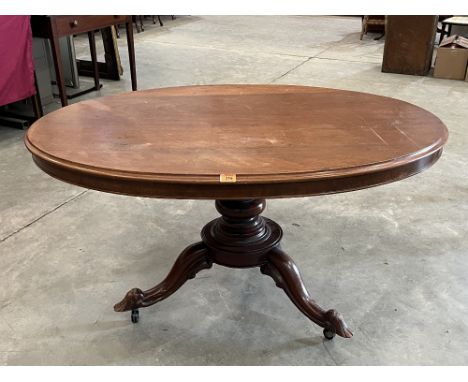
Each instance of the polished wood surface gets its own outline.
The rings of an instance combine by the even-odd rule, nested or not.
[[[323,194],[357,189],[401,179],[419,172],[437,160],[447,137],[447,129],[436,116],[414,105],[395,99],[362,93],[324,88],[296,86],[225,85],[167,88],[127,93],[84,101],[51,113],[37,121],[26,134],[26,144],[38,165],[51,175],[74,184],[105,191],[133,195],[178,198],[221,198],[278,197]],[[236,175],[236,182],[221,182],[223,174]]]

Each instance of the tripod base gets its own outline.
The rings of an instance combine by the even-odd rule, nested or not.
[[[135,288],[129,291],[121,302],[114,306],[115,312],[132,311],[132,322],[138,322],[138,308],[150,306],[168,297],[177,290],[188,280],[194,277],[201,270],[211,268],[213,263],[234,268],[260,267],[261,272],[273,278],[277,286],[283,289],[290,299],[303,314],[316,324],[324,328],[324,335],[327,339],[331,339],[337,334],[342,337],[348,338],[352,337],[352,332],[348,328],[341,315],[334,309],[324,311],[309,295],[305,287],[296,264],[280,247],[282,231],[279,225],[271,220],[260,216],[265,207],[266,203],[263,198],[253,200],[216,200],[216,207],[222,216],[208,223],[201,232],[202,241],[189,246],[180,254],[168,275],[161,283],[152,288],[145,291]]]

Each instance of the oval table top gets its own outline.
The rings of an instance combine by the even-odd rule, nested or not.
[[[139,196],[198,199],[234,199],[303,196],[350,191],[399,180],[415,174],[432,165],[440,156],[448,135],[447,129],[439,119],[428,111],[403,101],[364,93],[316,87],[280,85],[213,85],[166,88],[125,93],[80,102],[50,113],[33,124],[25,136],[25,142],[38,166],[53,177],[80,186],[108,192]]]

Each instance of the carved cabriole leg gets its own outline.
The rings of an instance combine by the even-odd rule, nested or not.
[[[187,280],[195,277],[196,273],[204,269],[209,269],[212,265],[212,261],[208,253],[207,247],[201,242],[188,246],[181,254],[180,254],[166,278],[161,283],[150,289],[145,291],[135,288],[129,291],[121,302],[115,304],[114,311],[119,312],[127,311],[150,306],[168,297],[180,288]]]
[[[272,277],[278,287],[282,288],[291,300],[301,312],[318,325],[329,331],[333,334],[335,333],[343,337],[348,338],[352,337],[352,333],[348,328],[341,315],[337,311],[333,309],[326,311],[319,306],[309,295],[305,287],[297,267],[293,260],[277,246],[269,252],[267,262],[261,266],[261,272]]]

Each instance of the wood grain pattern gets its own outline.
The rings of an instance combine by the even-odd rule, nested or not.
[[[67,182],[104,191],[131,195],[174,198],[237,199],[257,197],[283,197],[322,194],[354,190],[401,179],[421,171],[439,158],[448,135],[446,128],[436,116],[418,107],[399,100],[362,93],[325,88],[279,85],[214,85],[156,89],[122,94],[81,102],[53,112],[36,122],[26,134],[25,141],[39,167],[51,175]],[[236,174],[236,183],[220,183],[220,174]]]

